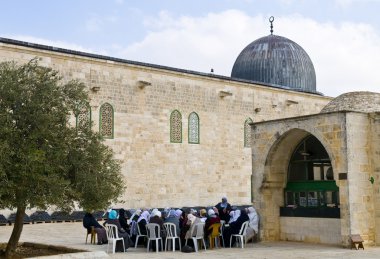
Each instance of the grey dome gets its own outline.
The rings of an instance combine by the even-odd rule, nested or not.
[[[304,49],[296,43],[284,37],[274,35],[270,35],[257,39],[244,48],[237,58],[232,69],[231,77],[248,80],[281,87],[283,88],[315,93],[316,91],[316,77],[314,67],[310,58]]]
[[[322,109],[321,113],[333,112],[344,111],[352,111],[369,113],[372,112],[380,112],[380,93],[371,92],[365,91],[358,91],[356,92],[350,92],[340,95],[332,100]]]

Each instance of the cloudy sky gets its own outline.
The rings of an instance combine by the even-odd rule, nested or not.
[[[298,43],[307,51],[315,66],[317,77],[317,90],[329,96],[336,96],[344,92],[361,90],[380,92],[380,14],[380,0],[66,0],[62,1],[42,0],[3,0],[1,4],[0,27],[0,37],[16,39],[144,62],[204,72],[209,72],[212,67],[216,74],[229,76],[235,59],[243,48],[256,39],[269,34],[269,16],[275,16],[274,34],[284,36]]]

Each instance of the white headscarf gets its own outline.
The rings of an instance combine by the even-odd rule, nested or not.
[[[215,217],[215,215],[216,215],[214,210],[213,209],[209,209],[208,212],[208,216],[211,217]]]
[[[191,210],[190,208],[190,213],[194,215],[198,214],[197,213],[197,210],[196,210],[192,208]]]
[[[157,211],[159,210],[156,208],[154,208],[151,212],[150,214],[151,216]]]
[[[249,207],[247,210],[248,210],[249,223],[249,227],[253,229],[257,234],[258,230],[259,217],[256,211],[253,207]]]
[[[178,218],[181,217],[182,213],[183,213],[182,210],[178,209],[175,211],[176,218],[177,216]]]
[[[166,218],[175,217],[176,217],[176,211],[175,210],[171,210],[167,213]]]
[[[148,224],[149,222],[149,213],[148,211],[144,211],[144,213],[143,211],[139,218],[137,222],[139,222],[144,219],[145,219]]]
[[[140,216],[142,211],[139,209],[137,209],[132,215],[130,219],[133,220],[134,216],[136,215]]]
[[[158,210],[156,210],[152,212],[150,216],[150,218],[157,216],[160,217],[162,216],[162,213]]]
[[[239,210],[236,210],[231,212],[233,212],[232,217],[230,212],[230,215],[231,217],[229,223],[235,222],[240,216],[241,215],[241,211]]]
[[[190,222],[191,225],[194,224],[195,220],[196,220],[196,216],[195,216],[192,214],[188,214],[187,217]]]
[[[227,223],[232,223],[234,218],[235,211],[230,211],[229,215],[230,217],[229,222]]]

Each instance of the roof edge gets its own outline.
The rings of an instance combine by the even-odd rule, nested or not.
[[[324,95],[319,92],[315,92],[305,91],[301,89],[293,89],[273,84],[267,84],[260,82],[242,79],[235,78],[226,76],[189,70],[154,64],[130,60],[108,56],[96,54],[80,51],[73,50],[57,47],[34,43],[23,41],[0,37],[0,43],[32,48],[42,50],[55,52],[64,54],[68,54],[101,60],[112,61],[126,64],[139,66],[165,70],[182,73],[212,78],[225,80],[235,82],[245,83],[258,85],[263,86],[295,92],[300,92],[322,96]]]

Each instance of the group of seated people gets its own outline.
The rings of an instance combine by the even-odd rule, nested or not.
[[[199,212],[193,209],[166,209],[162,212],[157,209],[150,210],[146,209],[142,210],[138,209],[127,219],[125,210],[120,208],[118,216],[116,210],[109,210],[107,219],[103,224],[113,224],[117,226],[119,237],[123,237],[126,249],[135,243],[139,228],[142,235],[147,235],[146,225],[149,223],[157,223],[160,227],[160,236],[165,240],[166,234],[164,227],[164,223],[174,223],[177,235],[181,238],[183,245],[185,241],[195,235],[195,230],[194,226],[198,223],[204,223],[204,239],[208,240],[209,234],[210,236],[213,224],[224,223],[223,233],[224,243],[229,247],[231,235],[238,234],[244,222],[248,221],[247,236],[248,240],[254,237],[258,232],[259,217],[255,209],[251,207],[241,210],[234,208],[227,202],[227,198],[223,197],[221,202],[214,207],[207,209],[201,209]],[[83,222],[84,227],[88,229],[94,226],[98,239],[98,244],[103,244],[107,243],[107,238],[105,229],[98,223],[90,213],[86,213]],[[139,243],[146,245],[145,239],[139,239]],[[117,251],[121,248],[117,246]]]

